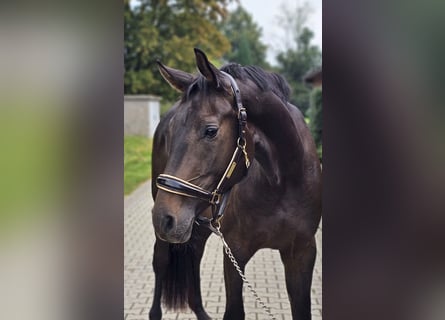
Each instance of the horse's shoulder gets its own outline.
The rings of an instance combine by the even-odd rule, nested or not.
[[[300,109],[295,105],[289,102],[288,101],[286,105],[288,110],[291,115],[292,118],[297,119],[304,119],[304,116]]]

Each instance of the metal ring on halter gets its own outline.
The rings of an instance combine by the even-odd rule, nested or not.
[[[216,234],[220,237],[222,237],[222,234],[220,230],[221,225],[220,224],[220,219],[215,219],[217,220],[212,220],[208,225],[208,227],[212,232]],[[212,224],[215,223],[215,225]]]
[[[247,144],[246,139],[239,137],[237,140],[237,146],[241,148],[241,149],[245,149],[246,145]],[[240,143],[242,141],[245,143]]]

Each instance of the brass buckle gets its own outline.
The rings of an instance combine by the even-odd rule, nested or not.
[[[210,203],[214,205],[218,205],[221,199],[221,194],[217,193],[216,192],[215,190],[212,194],[212,199],[211,197]]]
[[[238,115],[237,115],[240,120],[244,121],[247,119],[243,119],[241,118],[242,114],[245,116],[247,116],[246,110],[243,106],[242,108],[242,104],[239,104],[238,107]]]
[[[237,146],[240,148],[244,155],[246,168],[248,169],[250,165],[250,161],[248,157],[248,155],[246,149],[246,143],[247,143],[245,139],[243,137],[242,139],[239,137],[237,141]],[[241,144],[241,140],[243,143],[244,144]]]

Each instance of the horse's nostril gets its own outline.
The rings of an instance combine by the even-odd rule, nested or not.
[[[172,216],[168,215],[165,218],[166,222],[165,223],[166,228],[170,230],[172,227],[173,229],[174,219]]]
[[[168,233],[172,228],[173,230],[174,224],[174,217],[168,214],[167,214],[165,215],[164,215],[162,223],[162,229],[164,233]]]

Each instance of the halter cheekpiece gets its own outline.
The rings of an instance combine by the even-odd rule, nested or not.
[[[226,190],[227,183],[243,157],[247,172],[250,162],[246,150],[245,130],[247,122],[247,113],[242,104],[240,91],[234,78],[226,72],[221,71],[230,81],[235,101],[234,108],[237,113],[238,127],[238,132],[237,145],[230,161],[224,173],[216,187],[213,191],[206,190],[201,187],[180,178],[166,174],[160,174],[156,180],[156,184],[159,189],[175,194],[187,197],[200,199],[209,203],[212,207],[212,219],[202,216],[198,216],[195,221],[198,224],[204,224],[210,227],[214,221],[219,222],[223,215],[227,202],[229,193],[231,189]]]

